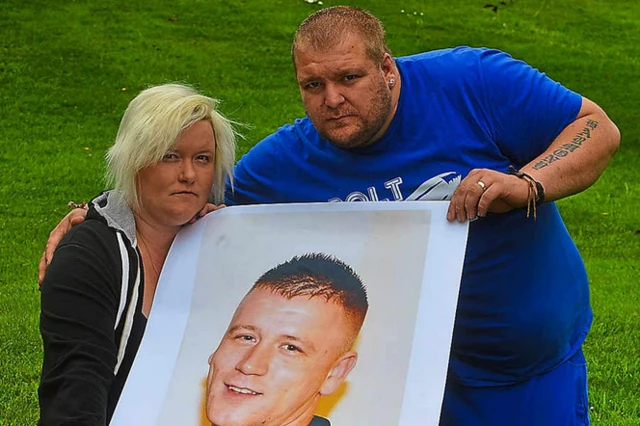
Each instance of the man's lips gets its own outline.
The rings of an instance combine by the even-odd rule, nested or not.
[[[262,395],[262,393],[253,390],[249,388],[243,387],[227,384],[225,384],[226,388],[233,393],[245,395],[256,396]]]
[[[346,118],[353,117],[353,115],[349,114],[344,114],[346,115],[342,115],[334,117],[328,117],[328,121],[338,121]]]

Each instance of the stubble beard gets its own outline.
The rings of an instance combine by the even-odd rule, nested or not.
[[[359,127],[353,132],[340,137],[323,127],[317,125],[311,117],[312,123],[322,138],[327,140],[336,147],[349,150],[370,145],[375,142],[374,138],[386,122],[392,111],[392,97],[383,80],[376,89],[375,94],[370,103],[371,107],[368,117],[357,116]],[[350,127],[355,125],[346,124],[340,127]]]

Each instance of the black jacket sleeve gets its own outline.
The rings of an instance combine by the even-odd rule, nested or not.
[[[91,219],[73,228],[57,248],[42,285],[40,326],[44,349],[43,368],[39,390],[40,414],[40,425],[105,425],[109,391],[114,377],[117,353],[114,329],[120,298],[121,274],[122,269],[116,236],[105,224]]]

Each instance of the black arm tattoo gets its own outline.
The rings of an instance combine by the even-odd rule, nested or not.
[[[547,166],[551,163],[559,160],[579,148],[586,140],[591,138],[592,131],[596,129],[599,121],[588,119],[583,130],[574,137],[570,143],[563,144],[560,148],[556,149],[552,154],[546,156],[536,163],[533,167],[534,170],[539,170]]]

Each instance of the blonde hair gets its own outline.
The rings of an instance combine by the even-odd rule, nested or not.
[[[212,124],[215,140],[215,174],[209,201],[219,204],[223,202],[226,179],[233,183],[232,171],[235,159],[235,141],[236,133],[232,122],[216,111],[218,100],[202,95],[190,87],[180,84],[165,84],[145,89],[130,102],[122,118],[115,142],[106,155],[107,165],[107,182],[122,193],[130,206],[135,210],[139,207],[136,182],[136,176],[141,169],[158,163],[177,142],[182,132],[198,121],[207,120]]]

